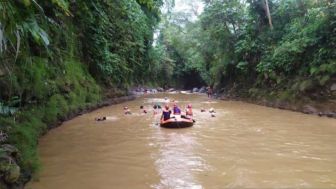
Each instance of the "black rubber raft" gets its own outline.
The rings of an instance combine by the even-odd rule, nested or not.
[[[174,117],[164,121],[165,120],[161,120],[160,125],[161,127],[170,128],[184,128],[193,126],[194,122],[192,119],[183,118],[178,116],[179,117]]]

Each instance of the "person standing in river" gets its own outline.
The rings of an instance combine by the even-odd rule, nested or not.
[[[209,99],[210,98],[212,97],[213,90],[211,86],[210,85],[207,89],[207,93]]]
[[[192,105],[190,104],[188,104],[186,108],[186,117],[190,119],[193,117]]]

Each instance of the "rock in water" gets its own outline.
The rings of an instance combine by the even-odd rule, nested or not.
[[[8,168],[5,173],[4,180],[5,182],[10,184],[14,183],[19,179],[20,175],[20,167],[18,165],[14,164],[10,164],[9,166],[8,164]]]
[[[19,180],[20,174],[20,168],[16,163],[16,161],[19,155],[18,150],[17,148],[13,146],[8,144],[3,144],[5,145],[1,145],[0,150],[0,187],[2,182],[9,184],[12,184]]]
[[[336,91],[336,83],[335,83],[331,85],[330,90],[331,91]]]
[[[171,88],[166,91],[168,92],[172,92],[177,91],[173,88]]]
[[[200,88],[198,92],[201,93],[206,93],[207,89],[206,91],[206,87],[201,87],[203,88]]]
[[[307,114],[318,114],[319,113],[317,109],[310,105],[305,105],[303,108],[303,112]]]

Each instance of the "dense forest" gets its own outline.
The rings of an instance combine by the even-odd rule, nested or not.
[[[198,86],[206,84],[212,86],[220,92],[231,92],[243,96],[263,96],[267,95],[290,100],[299,97],[305,97],[315,99],[329,99],[336,96],[332,93],[336,87],[336,3],[332,0],[317,1],[313,0],[286,0],[280,1],[248,0],[244,1],[236,0],[229,1],[221,0],[204,1],[205,7],[201,15],[196,15],[199,19],[195,21],[189,18],[196,12],[177,12],[166,16],[162,23],[162,31],[158,40],[158,48],[165,49],[165,54],[169,59],[174,60],[171,64],[171,75],[179,81],[179,85],[183,87]]]
[[[335,100],[336,82],[336,6],[335,0],[230,0],[204,0],[204,10],[200,13],[196,11],[186,12],[171,12],[174,1],[151,0],[12,0],[0,2],[0,138],[2,146],[0,150],[0,188],[20,186],[29,180],[40,167],[37,152],[37,143],[39,136],[47,131],[49,127],[73,112],[91,107],[103,100],[108,91],[110,97],[125,95],[130,87],[141,85],[186,88],[205,86],[211,86],[219,93],[228,93],[251,98],[267,97],[292,101],[297,99],[318,100]]]
[[[7,184],[20,185],[28,180],[40,168],[37,153],[37,142],[40,135],[48,130],[48,126],[55,124],[59,120],[63,120],[71,113],[88,108],[100,102],[104,97],[104,92],[107,88],[111,96],[117,96],[124,95],[128,87],[138,84],[154,84],[152,81],[160,76],[162,69],[155,58],[155,50],[152,46],[153,40],[153,33],[160,19],[160,8],[163,2],[159,0],[123,0],[117,1],[83,0],[74,1],[66,0],[15,0],[0,2],[0,116],[1,143],[14,145],[17,149],[4,144],[0,150],[0,176]],[[0,179],[0,188],[5,188],[3,181]]]

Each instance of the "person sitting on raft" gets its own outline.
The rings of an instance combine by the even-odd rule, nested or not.
[[[170,110],[168,105],[165,105],[165,106],[162,112],[162,116],[161,119],[163,119],[165,121],[169,119],[170,119],[171,111],[172,110]]]
[[[173,110],[173,114],[176,115],[180,115],[181,114],[181,110],[180,109],[177,105],[178,104],[174,104]]]

